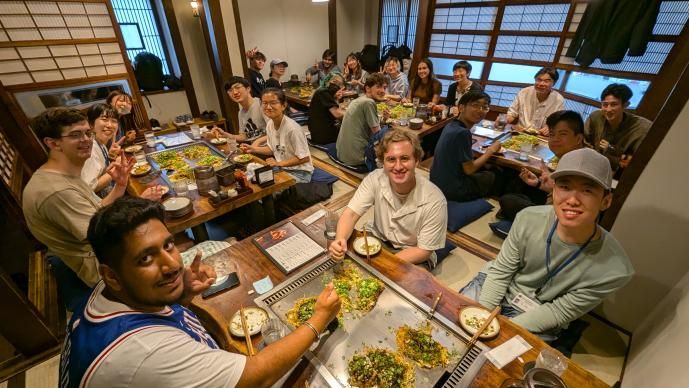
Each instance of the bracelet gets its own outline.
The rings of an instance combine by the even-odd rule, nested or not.
[[[305,325],[310,328],[313,332],[316,338],[314,342],[316,342],[320,340],[320,334],[316,328],[310,323],[308,321],[306,321],[301,325]]]

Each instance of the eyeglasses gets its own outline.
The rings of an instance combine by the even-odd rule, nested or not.
[[[62,135],[59,137],[64,138],[69,138],[72,140],[79,140],[85,137],[88,139],[92,139],[94,137],[95,133],[92,129],[87,131],[78,131],[72,132],[66,135]]]
[[[475,109],[479,109],[484,111],[488,111],[490,110],[490,106],[488,105],[483,105],[476,103],[471,103],[470,106]]]
[[[266,102],[262,102],[261,104],[263,107],[272,106],[274,107],[275,106],[281,105],[280,101],[268,101]]]

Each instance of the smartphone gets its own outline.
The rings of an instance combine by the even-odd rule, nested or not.
[[[220,292],[233,288],[239,285],[240,283],[237,273],[234,272],[229,274],[225,280],[219,283],[215,283],[208,289],[202,293],[202,298],[205,299]]]

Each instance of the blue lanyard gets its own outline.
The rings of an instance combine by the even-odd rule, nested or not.
[[[550,249],[554,232],[558,223],[557,219],[551,228],[546,242],[545,261],[547,272],[547,276],[543,283],[535,292],[537,297],[539,295],[547,283],[559,273],[573,262],[586,248],[596,234],[597,230],[597,225],[595,228],[593,233],[581,247],[566,260],[551,272],[550,267],[551,258]]]
[[[104,157],[105,165],[108,166],[110,162],[108,151],[106,150],[105,146],[99,143],[97,143]]]

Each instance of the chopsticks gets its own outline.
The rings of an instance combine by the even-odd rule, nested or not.
[[[366,256],[367,260],[370,260],[369,245],[368,246],[367,233],[366,229],[364,226],[363,233],[364,240],[366,251]]]
[[[496,306],[492,311],[488,318],[486,320],[481,326],[475,333],[467,345],[467,346],[460,358],[460,362],[466,355],[474,345],[480,336],[483,332],[490,324],[495,317],[499,314],[500,310],[500,306]]]
[[[255,355],[251,338],[247,325],[243,306],[240,306],[240,318],[242,326],[246,341],[248,354],[250,357]]]
[[[430,320],[433,316],[435,312],[441,298],[443,294],[442,292],[438,292],[440,293],[437,295],[429,312],[427,319]]]

